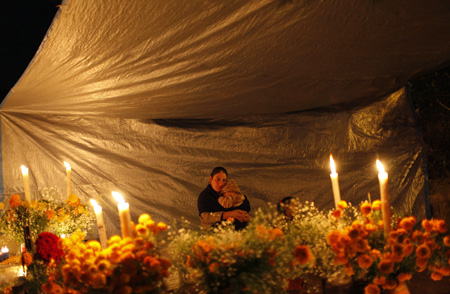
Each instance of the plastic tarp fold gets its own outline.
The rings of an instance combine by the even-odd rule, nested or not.
[[[3,153],[9,155],[3,158],[5,189],[7,195],[23,190],[19,165],[26,164],[30,170],[32,198],[39,198],[38,192],[54,186],[65,196],[65,172],[63,161],[72,163],[73,192],[86,201],[94,197],[103,207],[109,234],[120,232],[116,203],[110,193],[114,190],[121,192],[130,205],[134,221],[142,212],[150,213],[154,219],[168,222],[184,217],[199,226],[196,202],[198,195],[207,184],[210,171],[214,166],[224,166],[248,196],[254,210],[268,202],[275,203],[285,196],[293,196],[305,201],[314,201],[318,207],[331,209],[334,205],[330,179],[329,155],[333,154],[338,168],[342,198],[355,204],[367,198],[369,192],[372,199],[380,198],[375,160],[380,157],[389,174],[391,203],[399,212],[413,212],[419,218],[424,216],[423,176],[420,140],[415,131],[413,117],[403,89],[389,96],[366,104],[347,105],[343,108],[332,107],[288,114],[256,116],[225,120],[141,120],[105,117],[22,114],[2,114]]]

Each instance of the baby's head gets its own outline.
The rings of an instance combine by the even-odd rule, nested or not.
[[[221,193],[225,196],[236,194],[242,194],[239,188],[239,187],[234,180],[230,179],[229,179],[226,184],[222,187]]]

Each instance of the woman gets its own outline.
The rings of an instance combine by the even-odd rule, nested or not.
[[[224,167],[215,167],[211,173],[208,186],[201,192],[198,198],[198,207],[202,228],[206,229],[207,228],[215,225],[223,220],[234,219],[235,230],[243,229],[247,224],[250,219],[250,204],[246,196],[242,204],[236,207],[232,206],[228,208],[224,208],[219,202],[218,200],[221,195],[221,191],[228,179],[228,173]]]

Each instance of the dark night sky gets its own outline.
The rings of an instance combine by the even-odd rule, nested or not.
[[[61,4],[61,0],[7,0],[0,3],[0,32],[1,36],[0,47],[0,68],[1,72],[0,83],[0,100],[3,100],[11,89],[19,79],[36,53],[58,9],[57,5]]]

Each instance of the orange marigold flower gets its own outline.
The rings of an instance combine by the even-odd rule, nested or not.
[[[344,265],[348,263],[348,258],[344,255],[336,255],[334,259],[334,264],[337,265],[341,264]]]
[[[209,270],[212,274],[213,273],[220,267],[219,263],[215,262],[214,262],[210,264],[209,266]]]
[[[443,280],[441,279],[443,278],[442,274],[441,274],[437,272],[433,272],[432,274],[431,272],[431,279],[435,281]]]
[[[382,260],[381,260],[378,266],[379,269],[381,273],[385,274],[389,274],[389,273],[393,272],[394,268],[394,264],[393,260],[388,259],[384,259]]]
[[[164,222],[159,222],[157,225],[157,227],[158,231],[162,232],[167,230],[167,224],[163,223]]]
[[[379,294],[381,293],[380,288],[376,285],[372,283],[370,284],[368,284],[364,289],[364,294]]]
[[[94,288],[104,288],[106,285],[106,276],[102,273],[98,273],[94,275],[92,279],[92,284]]]
[[[404,255],[404,256],[408,256],[412,254],[414,250],[414,246],[412,244],[408,244],[405,246]]]
[[[403,282],[411,279],[412,277],[413,276],[409,273],[408,273],[402,272],[404,273],[400,273],[397,278],[399,282]]]
[[[435,224],[436,228],[436,229],[438,232],[443,234],[447,232],[448,231],[448,227],[445,221],[443,220],[436,220]]]
[[[405,246],[402,244],[400,243],[396,243],[392,248],[392,258],[394,261],[398,261],[398,262],[402,261],[405,255]]]
[[[354,269],[351,263],[348,263],[344,265],[344,272],[349,276],[351,276],[355,274]]]
[[[371,223],[367,223],[365,226],[365,230],[369,232],[370,233],[376,231],[378,228],[375,224]]]
[[[386,282],[386,278],[383,276],[378,276],[373,279],[373,283],[377,285],[381,285],[381,286],[385,284]]]
[[[336,218],[340,218],[342,215],[342,210],[338,209],[337,209],[332,212],[332,216]]]
[[[422,222],[422,226],[427,232],[431,232],[433,230],[433,226],[434,227],[432,222],[426,219],[425,218]]]
[[[448,235],[443,238],[443,242],[445,246],[450,247],[450,235]]]
[[[304,245],[298,245],[294,250],[294,256],[296,260],[299,264],[304,264],[309,262],[313,257],[313,255],[311,251],[308,246]]]
[[[361,254],[363,255],[359,255],[357,259],[358,264],[361,268],[365,269],[369,268],[372,264],[373,262],[372,258],[369,255],[365,254]]]
[[[360,210],[362,214],[363,215],[365,216],[371,213],[372,207],[371,203],[365,202],[360,205]]]
[[[370,253],[373,258],[379,258],[381,256],[381,252],[380,251],[376,249],[372,249]]]
[[[399,283],[395,280],[391,279],[392,280],[386,280],[386,282],[382,287],[387,290],[392,290],[397,288],[398,284]]]
[[[287,290],[290,291],[298,291],[302,289],[304,282],[304,280],[300,278],[296,278],[294,279],[289,279],[288,281],[288,285]]]
[[[341,200],[340,202],[339,200],[337,207],[342,210],[347,208],[348,206],[347,202],[343,200]]]
[[[381,201],[379,200],[375,200],[374,202],[373,200],[372,206],[372,210],[380,210],[381,208]]]
[[[54,211],[49,209],[50,210],[48,210],[45,212],[48,219],[51,220],[56,216],[54,215],[56,215]]]
[[[357,252],[358,252],[362,253],[367,251],[371,249],[369,244],[367,240],[363,239],[357,239],[353,244],[353,245]]]
[[[20,195],[18,194],[14,194],[13,196],[12,194],[10,201],[9,199],[9,204],[11,209],[14,209],[20,206],[21,204],[22,206],[22,200],[21,202]]]
[[[339,241],[340,237],[340,232],[338,230],[334,230],[328,234],[326,238],[329,245],[331,245],[335,244]]]
[[[413,216],[409,216],[411,217],[406,217],[401,220],[399,224],[399,227],[404,229],[408,231],[412,231],[413,227],[414,226],[416,222],[416,218]]]
[[[428,260],[427,258],[417,258],[416,261],[416,266],[420,268],[424,268],[422,269],[426,268],[426,267]]]
[[[28,266],[32,263],[33,259],[33,258],[30,253],[26,252],[24,254],[23,252],[23,257],[24,263],[27,267]]]
[[[359,236],[359,230],[355,228],[351,229],[348,232],[348,236],[352,239],[357,239]]]
[[[424,259],[429,258],[431,255],[431,251],[429,247],[425,244],[422,244],[417,247],[416,252],[417,258]]]

